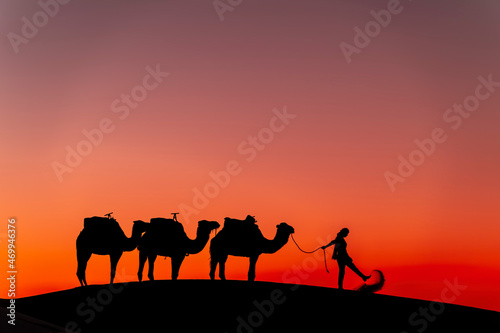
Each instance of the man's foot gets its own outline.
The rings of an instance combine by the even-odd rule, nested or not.
[[[366,276],[366,275],[362,278],[365,283],[371,276],[371,275]]]

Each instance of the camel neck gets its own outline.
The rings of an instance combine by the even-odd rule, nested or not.
[[[185,251],[189,254],[196,254],[202,251],[209,239],[209,237],[210,231],[201,229],[198,226],[196,237],[194,240],[192,240],[188,238],[187,243],[187,251]]]
[[[124,251],[132,251],[136,248],[141,235],[141,233],[139,229],[135,224],[132,229],[132,234],[130,238],[125,236],[124,243]]]
[[[278,229],[276,234],[274,238],[270,240],[265,239],[262,246],[263,250],[262,253],[264,253],[271,254],[276,252],[280,249],[288,242],[289,235],[290,234],[285,232]]]

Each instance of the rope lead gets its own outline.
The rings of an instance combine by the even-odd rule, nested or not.
[[[302,250],[295,240],[293,236],[293,234],[291,234],[291,237],[293,241],[299,250],[304,253],[310,254],[315,252],[320,249],[322,249],[322,247],[318,247],[318,248],[312,251],[306,251]],[[326,253],[325,249],[323,249],[324,257],[325,268],[327,272],[328,274],[329,272],[327,265],[326,257]]]

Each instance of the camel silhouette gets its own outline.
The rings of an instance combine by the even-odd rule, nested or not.
[[[171,271],[172,280],[176,280],[178,276],[180,267],[186,255],[195,254],[201,252],[209,240],[210,232],[220,227],[219,222],[202,220],[198,222],[197,234],[194,240],[188,238],[181,223],[172,219],[158,218],[152,218],[150,221],[150,227],[143,235],[139,243],[139,264],[138,275],[139,281],[142,281],[142,275],[145,263],[147,260],[149,265],[148,276],[149,280],[154,281],[154,263],[158,255],[171,257]]]
[[[275,253],[285,245],[288,241],[290,234],[294,233],[294,228],[283,222],[277,225],[277,231],[275,237],[271,240],[264,237],[256,224],[252,216],[247,216],[246,220],[238,220],[229,218],[225,218],[224,227],[212,240],[210,246],[211,261],[210,266],[210,278],[214,281],[216,268],[219,263],[219,276],[221,280],[225,280],[225,263],[229,255],[244,257],[249,257],[249,262],[248,281],[255,281],[255,273],[256,263],[260,255],[264,253],[269,254]]]
[[[143,232],[145,232],[148,224],[142,221],[134,221],[132,231],[132,235],[129,239],[124,233],[117,221],[109,215],[108,218],[100,217],[96,216],[84,219],[84,227],[78,236],[76,242],[78,267],[77,272],[77,276],[82,286],[87,286],[86,275],[86,271],[87,263],[92,254],[105,255],[110,255],[111,269],[110,284],[112,284],[115,276],[116,268],[118,262],[124,251],[131,251],[135,249]]]

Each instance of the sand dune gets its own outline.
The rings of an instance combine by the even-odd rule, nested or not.
[[[15,329],[9,325],[7,332],[62,332],[64,327],[69,332],[156,332],[163,331],[186,332],[236,332],[240,333],[300,331],[315,332],[405,332],[500,331],[500,313],[496,312],[449,304],[437,304],[426,301],[353,291],[341,291],[329,288],[264,282],[190,280],[162,281],[109,285],[96,285],[19,299],[16,303],[18,324]],[[7,304],[5,300],[1,300],[2,307]],[[1,328],[7,322],[4,318]]]

